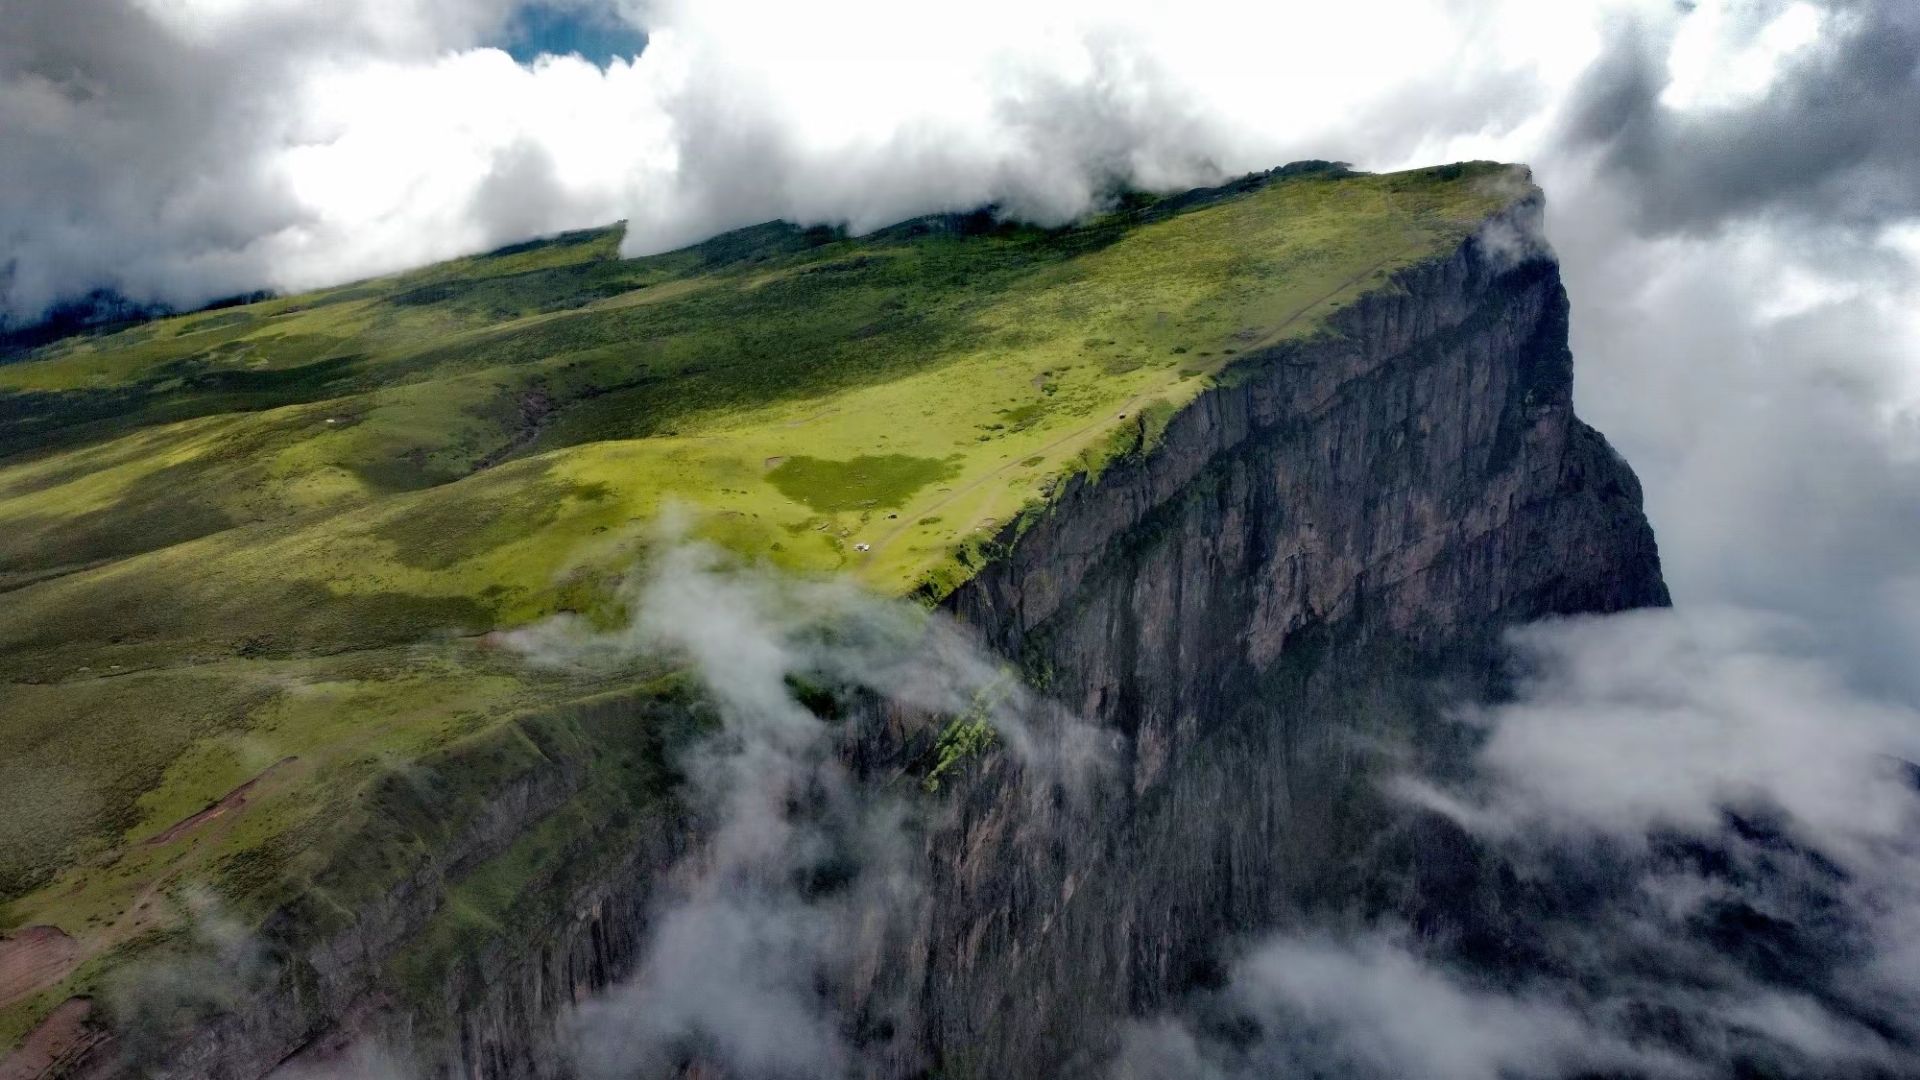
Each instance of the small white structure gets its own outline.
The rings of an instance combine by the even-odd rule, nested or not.
[[[866,543],[859,543],[855,545],[857,552],[866,552],[870,550],[870,545]]]

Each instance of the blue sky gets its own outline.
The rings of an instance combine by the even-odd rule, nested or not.
[[[641,54],[647,42],[645,33],[604,8],[534,3],[523,6],[512,19],[499,46],[521,63],[528,63],[541,54],[576,54],[604,68],[614,58],[629,59]]]

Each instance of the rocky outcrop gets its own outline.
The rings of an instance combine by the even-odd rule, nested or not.
[[[948,610],[1079,716],[1111,733],[1118,767],[1083,790],[1041,793],[1007,755],[987,755],[946,786],[943,821],[927,836],[925,898],[905,949],[854,993],[860,1036],[876,1075],[1029,1076],[1088,1073],[1103,1059],[1112,1022],[1217,979],[1221,943],[1313,913],[1417,906],[1376,863],[1432,855],[1379,844],[1395,812],[1370,782],[1383,751],[1440,754],[1425,718],[1448,693],[1497,691],[1496,643],[1502,627],[1543,616],[1666,604],[1654,543],[1631,469],[1572,410],[1567,301],[1553,260],[1509,240],[1537,234],[1538,196],[1523,200],[1447,256],[1403,271],[1333,317],[1327,333],[1241,355],[1226,380],[1179,412],[1154,442],[1059,493],[1045,514],[1006,530],[997,556],[946,601]],[[495,1080],[551,1074],[557,1060],[539,1049],[555,1013],[631,970],[656,876],[693,842],[667,813],[614,859],[585,843],[593,878],[562,888],[542,924],[458,967],[426,1010],[383,1002],[375,970],[425,922],[458,866],[427,862],[394,894],[301,956],[255,1011],[211,1023],[195,1041],[194,1075],[255,1076],[290,1054],[322,1063],[358,1031],[411,1037],[438,1074]],[[503,851],[517,826],[572,796],[579,775],[520,776],[514,803],[466,821],[463,860]],[[850,733],[847,759],[870,776],[894,775],[925,746],[926,719],[875,710]]]

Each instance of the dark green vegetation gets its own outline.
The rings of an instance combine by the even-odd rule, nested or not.
[[[833,461],[804,456],[788,458],[770,471],[767,478],[784,496],[827,514],[856,511],[866,508],[897,508],[929,483],[949,478],[955,470],[954,462],[892,454],[879,456],[863,455],[847,461]]]
[[[685,710],[592,710],[591,732],[534,734],[526,717],[599,699],[618,683],[534,673],[490,634],[564,609],[607,623],[621,617],[616,592],[666,506],[689,507],[697,533],[750,557],[802,572],[850,571],[877,590],[938,598],[990,555],[1006,524],[1042,513],[1061,476],[1146,451],[1179,408],[1268,345],[1319,331],[1323,317],[1400,268],[1448,249],[1525,188],[1496,165],[1353,177],[1333,169],[1300,169],[1168,199],[1137,197],[1080,227],[1047,231],[958,214],[854,237],[772,223],[676,252],[623,260],[617,229],[580,232],[349,287],[219,309],[48,344],[0,366],[0,927],[54,923],[79,939],[85,960],[68,980],[0,1010],[0,1042],[150,935],[178,926],[181,896],[209,891],[247,920],[278,910],[346,918],[373,888],[449,839],[435,821],[467,816],[515,767],[607,759],[549,809],[551,821],[645,816],[666,774],[611,734],[607,714],[644,728]],[[524,916],[533,881],[551,881],[570,826],[527,822],[529,832],[459,886],[460,898],[420,946],[436,964]],[[431,776],[451,801],[392,807],[399,777]],[[933,781],[983,747],[963,726],[944,743]]]
[[[931,753],[932,763],[922,781],[924,789],[930,792],[938,791],[944,778],[970,760],[988,751],[998,740],[991,718],[1001,703],[1008,687],[1004,681],[979,692],[968,712],[952,719],[937,737]],[[1010,681],[1013,675],[1009,671],[1002,678]]]

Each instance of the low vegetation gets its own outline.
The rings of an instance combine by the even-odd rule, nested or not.
[[[774,223],[736,232],[679,252],[622,260],[618,227],[571,234],[375,281],[174,318],[45,345],[0,368],[0,929],[50,923],[77,937],[87,958],[66,981],[0,1009],[0,1045],[146,935],[167,932],[184,891],[209,888],[250,919],[302,895],[342,850],[322,841],[337,821],[357,820],[387,777],[515,727],[528,714],[617,688],[532,670],[491,645],[491,633],[563,610],[618,621],[617,580],[645,557],[651,522],[668,506],[690,507],[697,532],[746,556],[799,572],[845,572],[884,592],[937,599],[973,572],[1008,522],[1034,519],[1060,478],[1150,449],[1180,407],[1276,342],[1319,332],[1326,313],[1464,238],[1516,188],[1504,166],[1479,165],[1384,176],[1301,169],[1172,199],[1136,197],[1075,228],[1042,231],[975,214],[918,219],[864,237]],[[409,963],[456,948],[471,927],[525,916],[513,903],[515,867],[547,866],[564,841],[542,831],[467,886],[460,920],[440,924]],[[930,785],[991,737],[963,726],[948,733]],[[565,813],[597,813],[620,799],[589,784]]]

